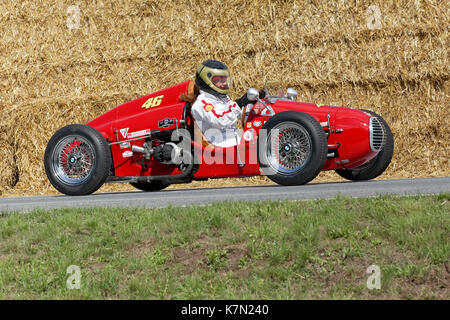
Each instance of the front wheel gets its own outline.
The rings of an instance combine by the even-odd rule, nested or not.
[[[95,129],[86,125],[74,124],[62,128],[55,133],[50,140],[46,148],[44,156],[44,165],[47,177],[53,186],[59,191],[67,195],[85,195],[93,193],[104,183],[110,172],[112,160],[109,146],[105,138]]]
[[[369,113],[378,118],[382,124],[384,130],[385,138],[384,136],[385,142],[383,148],[379,152],[376,157],[359,167],[350,169],[339,169],[335,170],[340,176],[348,180],[355,181],[361,181],[370,180],[375,178],[382,174],[387,168],[391,162],[394,150],[394,138],[389,126],[384,119],[373,111],[365,110],[361,110]]]
[[[258,140],[258,160],[263,173],[269,177],[272,181],[282,185],[299,185],[307,183],[316,177],[322,169],[326,161],[328,146],[326,135],[317,120],[308,114],[296,111],[286,111],[277,114],[268,120],[261,130]]]

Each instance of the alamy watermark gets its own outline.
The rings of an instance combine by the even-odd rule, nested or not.
[[[368,289],[371,290],[375,289],[380,290],[381,288],[381,271],[379,266],[375,265],[372,265],[367,268],[366,273],[370,275],[367,280],[366,284]]]
[[[67,16],[66,24],[69,30],[78,29],[82,28],[81,27],[81,14],[80,7],[77,5],[72,5],[67,8],[67,12],[68,18]]]
[[[381,12],[380,8],[376,5],[372,5],[367,8],[366,12],[367,16],[366,25],[368,29],[373,30],[377,30],[382,28],[381,17]]]
[[[66,273],[71,275],[66,279],[66,287],[70,290],[76,289],[80,289],[81,287],[81,270],[79,266],[75,265],[71,265],[67,268]]]

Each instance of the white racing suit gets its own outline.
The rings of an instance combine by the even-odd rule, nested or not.
[[[240,121],[242,115],[242,111],[238,104],[227,96],[222,99],[200,89],[200,93],[192,106],[191,111],[195,121],[206,139],[215,146],[222,147],[227,147],[236,145],[241,138],[241,131],[236,126],[237,121]]]

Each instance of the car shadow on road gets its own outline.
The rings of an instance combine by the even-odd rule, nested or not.
[[[327,185],[342,185],[347,184],[366,183],[368,182],[373,183],[377,181],[375,180],[371,181],[349,181],[329,182],[325,182],[309,183],[304,185],[298,186],[284,186],[275,184],[269,185],[254,185],[236,186],[214,187],[188,188],[163,190],[154,192],[132,191],[109,192],[101,193],[96,193],[90,196],[101,195],[112,195],[135,194],[146,194],[150,195],[155,194],[168,194],[180,192],[190,192],[213,191],[221,191],[229,189],[238,190],[248,190],[252,189],[261,190],[273,188],[281,189],[284,188],[307,187],[315,187]]]

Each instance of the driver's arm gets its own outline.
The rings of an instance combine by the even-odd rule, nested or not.
[[[247,93],[245,93],[242,97],[234,101],[238,104],[240,108],[242,108],[248,104],[250,103],[250,102],[247,97]],[[264,98],[266,94],[264,90],[265,89],[263,89],[259,91],[259,98],[262,99]]]

